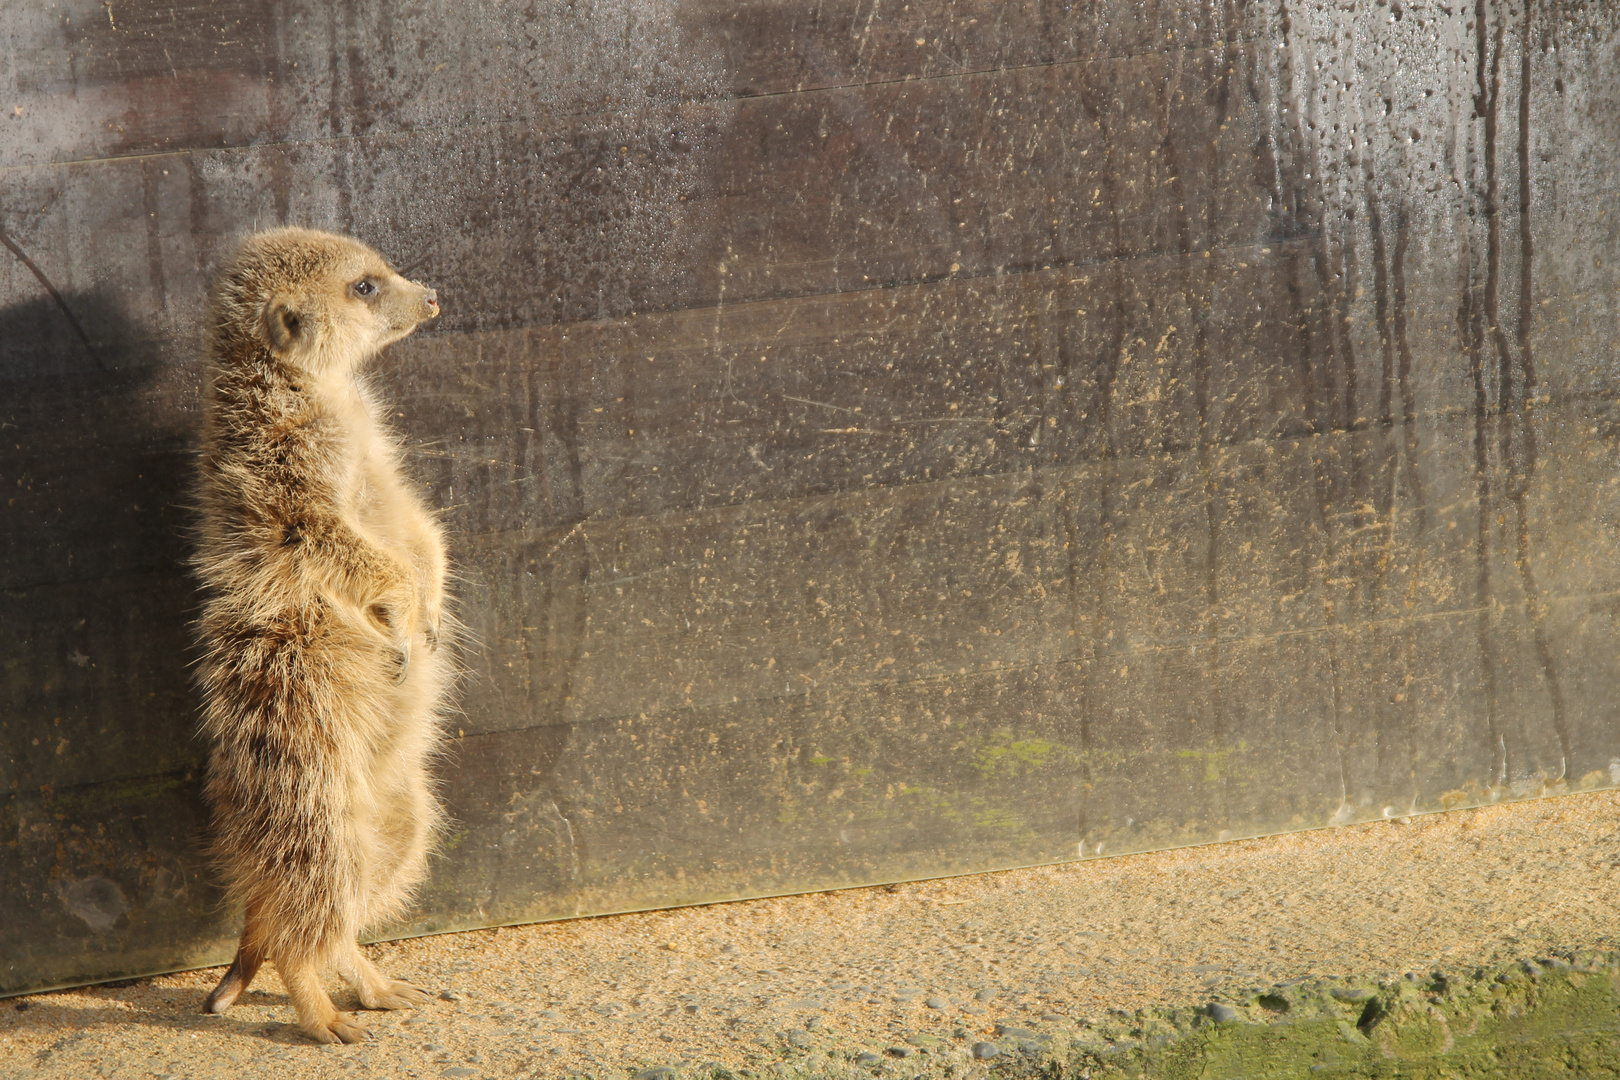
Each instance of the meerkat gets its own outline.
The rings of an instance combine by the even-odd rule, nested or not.
[[[446,551],[442,528],[403,476],[400,449],[363,367],[384,347],[440,314],[436,292],[395,272],[377,252],[349,238],[294,227],[249,236],[217,283],[210,311],[207,410],[201,457],[199,541],[195,565],[205,596],[199,623],[204,732],[212,744],[204,792],[212,814],[212,851],[230,894],[245,904],[245,922],[234,962],[204,1006],[215,1014],[232,1004],[267,958],[277,967],[304,1033],[320,1043],[353,1042],[368,1035],[351,1015],[338,1012],[319,980],[333,966],[368,1008],[407,1008],[428,1000],[426,991],[382,975],[359,950],[359,933],[400,915],[422,878],[442,812],[428,772],[441,740],[439,718],[453,675],[446,647]]]

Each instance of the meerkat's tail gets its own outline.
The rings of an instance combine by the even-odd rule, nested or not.
[[[204,1011],[211,1014],[221,1014],[249,987],[266,957],[257,910],[250,909],[247,913],[238,951],[226,974],[204,1002]]]
[[[232,964],[221,981],[208,996],[204,1004],[204,1011],[213,1014],[223,1013],[251,983],[263,961],[264,957],[261,952],[251,952],[244,947],[239,949]]]

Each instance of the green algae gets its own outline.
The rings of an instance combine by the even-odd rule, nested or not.
[[[1055,765],[1072,767],[1081,756],[1071,747],[1032,735],[1019,736],[1007,729],[1000,729],[977,741],[972,747],[971,769],[984,779],[1001,781],[1017,779],[1029,772]]]
[[[1040,1061],[1026,1059],[995,1071],[999,1076],[1067,1080],[1143,1077],[1158,1080],[1283,1080],[1287,1078],[1355,1078],[1359,1080],[1539,1080],[1543,1078],[1620,1078],[1620,958],[1613,954],[1587,954],[1573,958],[1552,957],[1461,977],[1440,972],[1373,983],[1309,981],[1226,996],[1230,1019],[1217,1023],[1210,1010],[1150,1010],[1134,1017],[1129,1031],[1117,1031],[1100,1046],[1079,1038]],[[1147,1034],[1168,1024],[1173,1034]]]

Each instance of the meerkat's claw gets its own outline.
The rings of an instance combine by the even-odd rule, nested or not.
[[[439,633],[437,621],[433,620],[425,624],[424,631],[427,645],[430,652],[436,652],[439,646]]]
[[[395,651],[395,664],[396,668],[394,678],[395,684],[401,684],[405,682],[408,676],[410,660],[410,646],[408,642],[398,647]]]
[[[352,1044],[374,1038],[370,1031],[354,1023],[341,1014],[328,1023],[313,1025],[303,1028],[305,1034],[318,1043],[327,1044],[343,1043]]]

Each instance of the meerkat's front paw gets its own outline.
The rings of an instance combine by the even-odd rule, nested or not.
[[[302,1026],[301,1030],[314,1041],[324,1044],[342,1043],[351,1044],[374,1038],[372,1033],[352,1021],[349,1016],[339,1013],[331,1021]]]
[[[442,596],[431,593],[424,593],[420,599],[419,606],[422,630],[429,652],[436,652],[440,644],[443,613]]]
[[[404,981],[388,979],[379,987],[372,989],[363,989],[360,993],[362,1003],[367,1009],[387,1010],[403,1008],[411,1008],[428,1002],[432,997],[428,992]]]
[[[410,660],[411,642],[409,622],[400,608],[393,604],[384,602],[372,604],[368,610],[369,617],[389,640],[391,644],[391,657],[393,668],[393,679],[396,684],[404,682],[408,674]]]

